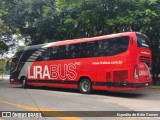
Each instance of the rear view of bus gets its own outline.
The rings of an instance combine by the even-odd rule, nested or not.
[[[97,78],[98,78],[97,82],[92,85],[94,89],[114,91],[121,90],[119,91],[132,90],[137,90],[150,87],[152,84],[151,66],[152,64],[152,56],[150,48],[149,49],[150,44],[150,40],[144,34],[136,32],[126,32],[122,33],[114,34],[113,35],[108,37],[108,35],[103,41],[103,46],[108,49],[103,49],[103,53],[107,53],[102,55],[104,57],[100,57],[98,61],[103,61],[96,63],[95,61],[97,72]],[[105,44],[106,42],[110,43],[112,44]]]
[[[130,40],[128,48],[129,56],[129,68],[127,80],[129,80],[126,83],[124,82],[121,83],[122,89],[123,87],[125,91],[126,90],[134,90],[143,88],[148,87],[152,85],[152,78],[151,74],[152,56],[150,48],[149,50],[150,42],[146,35],[142,35],[144,34],[134,32],[130,34]],[[124,77],[124,74],[119,74],[119,78]],[[121,88],[115,88],[116,90]]]
[[[130,49],[131,65],[132,66],[131,78],[133,75],[133,85],[131,82],[130,87],[135,88],[141,88],[151,86],[152,84],[151,68],[152,62],[152,56],[150,48],[149,50],[150,43],[149,39],[144,35],[140,33],[135,33],[135,36],[134,34],[132,38],[131,36],[130,46],[131,44]]]

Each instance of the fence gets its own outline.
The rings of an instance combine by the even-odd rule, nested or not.
[[[9,74],[9,70],[6,69],[6,65],[7,59],[0,59],[0,76],[3,72],[3,74]]]

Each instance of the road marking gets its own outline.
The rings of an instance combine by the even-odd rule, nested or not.
[[[0,119],[0,120],[4,120],[1,116]]]
[[[64,117],[67,116],[67,115],[59,113],[58,114],[58,110],[49,109],[43,108],[39,108],[30,106],[26,106],[22,105],[9,102],[1,100],[0,101],[0,102],[6,104],[17,107],[32,111],[57,111],[55,113],[51,112],[46,113],[46,112],[44,113],[48,116],[63,116],[61,117],[56,117],[63,120],[83,120],[83,119],[75,117]]]
[[[55,117],[63,120],[83,120],[83,119],[75,117],[66,117],[64,116],[68,116],[67,115],[59,113],[58,112],[58,111],[62,112],[60,110],[56,110],[43,108],[39,108],[30,106],[26,106],[22,105],[9,102],[1,100],[0,101],[0,102],[6,104],[21,108],[32,111],[46,111],[44,113],[48,116],[63,116],[61,117]],[[139,118],[122,118],[125,120],[145,120],[142,118],[143,119]],[[121,117],[109,117],[103,116],[101,117],[112,118],[118,119]],[[48,112],[47,114],[47,111],[57,111],[55,113],[53,112]],[[4,120],[4,119],[0,117],[0,120]],[[96,114],[95,117],[97,116]]]

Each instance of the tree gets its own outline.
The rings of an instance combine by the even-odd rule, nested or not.
[[[8,46],[2,41],[0,41],[0,49],[1,53],[0,51],[1,54],[6,51],[8,50]]]
[[[53,25],[56,25],[54,20],[54,16],[52,16],[52,12],[54,11],[54,7],[53,2],[52,0],[38,0],[40,1],[34,0],[28,0],[30,1],[22,0],[10,1],[2,0],[3,2],[1,3],[5,4],[7,13],[7,14],[2,16],[4,17],[2,18],[9,27],[10,25],[11,30],[15,33],[13,34],[20,34],[24,36],[25,37],[30,37],[32,41],[31,45],[32,44],[37,44],[44,43],[46,39],[52,38],[52,34],[55,26]]]

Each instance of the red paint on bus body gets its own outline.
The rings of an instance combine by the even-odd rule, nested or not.
[[[110,90],[114,91],[119,90],[137,90],[151,86],[152,79],[149,68],[152,63],[151,52],[148,48],[142,47],[138,47],[137,37],[135,32],[129,32],[125,33],[121,33],[107,36],[105,36],[90,38],[80,39],[64,41],[51,44],[47,47],[52,47],[65,45],[72,44],[89,42],[95,41],[99,41],[111,38],[115,38],[125,36],[129,36],[129,40],[128,49],[124,52],[116,55],[110,56],[103,56],[87,58],[81,58],[61,60],[36,61],[32,65],[28,67],[28,73],[24,76],[29,80],[28,85],[37,86],[61,87],[64,88],[78,88],[79,81],[82,77],[86,77],[91,80],[92,84],[92,89],[99,90]],[[11,84],[15,84],[12,81]]]

